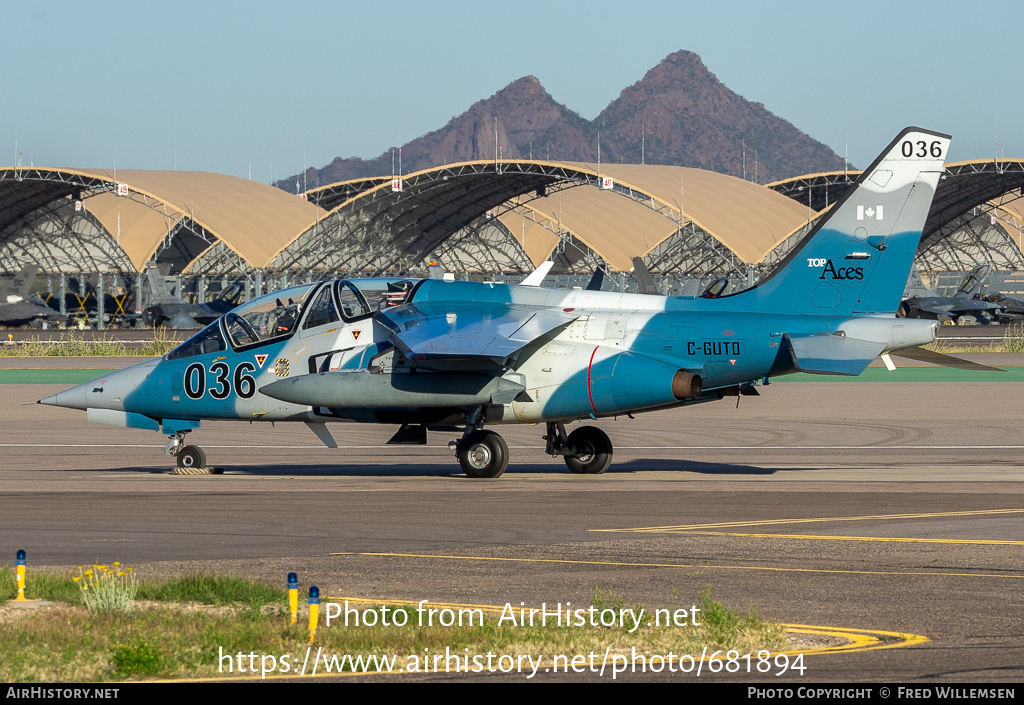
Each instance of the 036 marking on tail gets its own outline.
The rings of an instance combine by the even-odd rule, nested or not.
[[[540,288],[541,276],[531,276],[521,285],[463,282],[433,275],[427,279],[340,279],[294,287],[262,296],[236,308],[162,358],[147,361],[44,399],[40,403],[86,410],[91,421],[158,430],[170,437],[167,450],[182,468],[205,464],[205,453],[183,439],[205,419],[304,422],[327,446],[336,447],[328,422],[370,422],[396,425],[392,443],[426,443],[428,431],[462,433],[450,444],[467,476],[498,477],[509,465],[509,446],[491,427],[509,423],[545,423],[546,450],[577,473],[604,473],[614,453],[610,438],[597,427],[584,425],[567,434],[567,423],[758,394],[754,385],[793,371],[857,376],[877,355],[912,351],[935,338],[935,322],[894,317],[950,145],[948,135],[908,127],[887,147],[850,190],[768,277],[749,289],[724,296],[681,297]]]

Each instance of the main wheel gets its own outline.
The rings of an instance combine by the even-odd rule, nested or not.
[[[206,460],[204,451],[198,446],[189,445],[181,448],[176,455],[176,463],[178,467],[189,469],[206,467]]]
[[[581,474],[599,474],[605,472],[611,464],[613,452],[613,446],[608,436],[600,428],[589,426],[583,426],[570,433],[567,439],[569,445],[575,447],[577,452],[575,456],[565,456],[564,460],[569,469],[574,473]]]
[[[460,465],[467,476],[474,478],[496,478],[503,474],[508,465],[509,453],[507,444],[500,435],[491,431],[481,430],[470,433],[465,439],[459,448],[458,455]]]

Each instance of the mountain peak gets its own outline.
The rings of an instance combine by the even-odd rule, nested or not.
[[[832,150],[801,132],[790,123],[772,114],[760,103],[749,102],[723,85],[694,52],[680,50],[668,55],[604,109],[594,121],[588,121],[552,97],[536,76],[528,75],[515,80],[452,119],[443,127],[403,146],[403,165],[406,173],[458,161],[493,158],[497,151],[505,158],[527,158],[595,162],[598,128],[601,132],[602,159],[611,162],[669,164],[703,168],[756,180],[762,183],[794,175],[842,168],[844,162]],[[361,177],[391,174],[390,151],[372,160],[337,158],[315,174],[320,184]],[[296,177],[288,177],[280,184],[294,184]]]

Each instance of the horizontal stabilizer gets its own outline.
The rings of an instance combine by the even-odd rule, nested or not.
[[[411,359],[447,357],[473,357],[504,358],[509,357],[534,340],[576,319],[576,315],[556,310],[541,310],[531,307],[485,304],[435,304],[426,303],[403,305],[377,312],[375,319],[393,333],[390,339],[397,349]]]
[[[912,347],[891,352],[891,355],[942,366],[966,370],[985,371],[993,371],[1006,372],[1002,369],[973,362],[968,360],[918,347]]]
[[[793,366],[797,371],[816,374],[859,375],[885,347],[885,343],[860,340],[848,337],[827,334],[792,338],[785,333],[784,341],[792,357]]]

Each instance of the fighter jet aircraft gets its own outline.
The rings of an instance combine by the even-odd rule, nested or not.
[[[204,329],[163,358],[144,362],[43,399],[42,404],[85,410],[90,421],[159,431],[170,437],[167,449],[181,467],[203,467],[205,451],[183,440],[206,419],[305,422],[327,446],[336,447],[327,422],[388,423],[398,428],[391,443],[425,443],[428,432],[462,433],[449,444],[467,476],[493,478],[505,471],[511,455],[505,440],[490,427],[511,423],[545,424],[546,450],[576,473],[604,473],[614,453],[610,438],[596,426],[583,425],[567,434],[569,423],[758,394],[754,385],[796,371],[827,375],[858,375],[878,354],[908,352],[934,340],[938,322],[894,317],[942,169],[950,137],[918,128],[907,128],[883,151],[845,196],[770,275],[748,290],[717,296],[675,297],[582,290],[546,290],[532,274],[522,285],[444,280],[341,279],[294,287],[253,299]]]
[[[6,280],[0,284],[0,325],[15,326],[34,323],[40,321],[59,321],[60,315],[49,308],[41,298],[30,294],[29,290],[35,281],[39,268],[35,265],[29,265],[22,268],[8,284]]]
[[[942,321],[950,320],[960,323],[980,322],[984,323],[998,319],[1000,306],[979,296],[990,267],[986,265],[981,265],[970,271],[952,296],[943,296],[924,286],[916,267],[912,267],[904,294],[906,298],[901,303],[896,315],[909,318],[924,318]]]
[[[156,262],[147,262],[146,276],[150,289],[150,295],[147,306],[142,312],[142,320],[145,325],[152,327],[166,325],[173,328],[190,329],[209,324],[238,305],[241,294],[241,286],[237,284],[229,287],[208,302],[195,304],[187,302],[171,293]]]
[[[1003,293],[997,293],[982,295],[982,299],[999,307],[996,316],[999,323],[1004,324],[1012,324],[1024,320],[1024,300],[1013,298]]]

